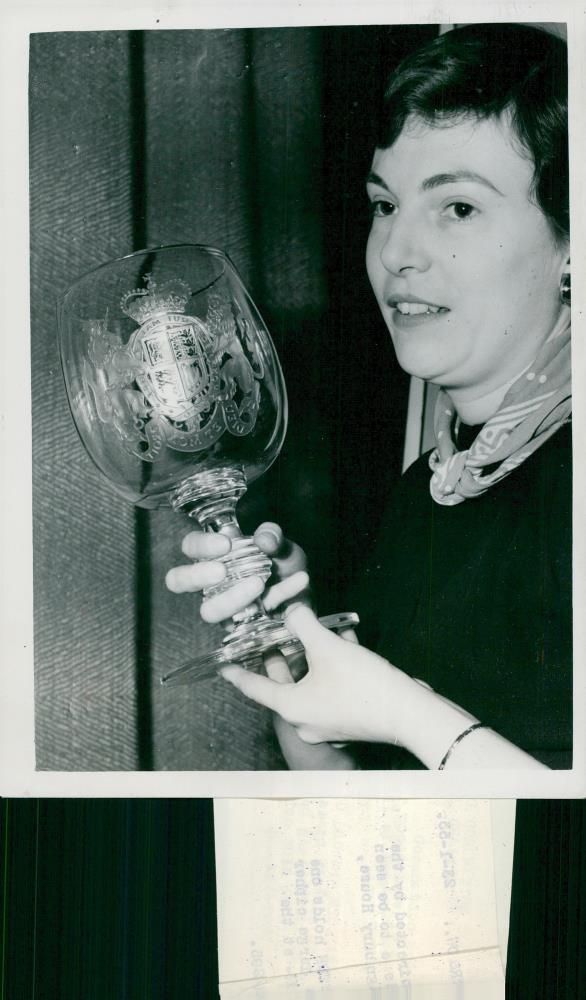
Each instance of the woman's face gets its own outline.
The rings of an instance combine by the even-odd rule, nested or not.
[[[485,397],[516,377],[532,361],[560,314],[559,284],[569,250],[557,244],[545,216],[530,196],[534,164],[520,152],[507,123],[494,120],[475,121],[468,118],[453,126],[431,127],[419,121],[410,121],[390,149],[376,149],[367,186],[373,217],[367,248],[367,268],[371,284],[393,341],[399,363],[407,372],[440,384],[451,391],[455,403]]]

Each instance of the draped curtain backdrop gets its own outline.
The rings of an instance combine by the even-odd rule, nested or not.
[[[158,687],[160,674],[218,643],[222,631],[199,623],[197,597],[169,595],[163,583],[166,570],[181,561],[180,542],[190,522],[168,511],[136,512],[104,482],[80,445],[69,413],[58,359],[55,312],[58,298],[76,277],[107,260],[146,246],[178,242],[207,243],[224,248],[234,260],[268,324],[282,361],[289,392],[290,428],[280,459],[242,502],[242,522],[249,531],[265,517],[278,521],[308,551],[319,612],[348,611],[346,593],[374,536],[385,495],[400,469],[407,381],[398,368],[364,273],[364,245],[368,228],[364,181],[373,147],[378,101],[384,80],[401,54],[438,29],[432,26],[358,27],[33,34],[31,38],[30,96],[31,265],[36,724],[37,768],[50,770],[277,769],[284,766],[272,736],[270,718],[219,679],[168,691]]]

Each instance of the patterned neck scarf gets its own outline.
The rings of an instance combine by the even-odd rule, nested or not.
[[[513,471],[565,423],[571,418],[570,319],[564,312],[531,366],[522,373],[509,388],[499,409],[486,423],[468,449],[458,451],[452,437],[455,420],[455,408],[447,392],[440,390],[435,407],[434,426],[437,446],[430,456],[429,464],[433,473],[430,483],[431,494],[436,503],[451,506],[480,495]]]

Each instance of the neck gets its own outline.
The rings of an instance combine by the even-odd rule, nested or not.
[[[464,398],[457,390],[450,390],[449,394],[460,420],[465,424],[475,426],[484,424],[498,411],[509,388],[522,373],[519,373],[509,381],[484,395],[476,398]]]

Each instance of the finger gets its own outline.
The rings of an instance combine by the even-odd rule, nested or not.
[[[254,534],[254,541],[266,554],[273,557],[279,555],[285,555],[285,551],[290,545],[284,537],[283,532],[279,525],[273,522],[263,522],[257,529]]]
[[[287,609],[285,616],[285,623],[290,632],[301,641],[304,646],[312,642],[321,641],[325,638],[330,636],[328,630],[321,624],[313,611],[307,606],[301,603],[297,603]]]
[[[280,684],[259,674],[248,671],[238,666],[230,665],[220,669],[219,674],[232,684],[243,694],[248,698],[280,714],[283,693],[286,689],[286,685]]]
[[[342,638],[347,641],[354,642],[355,644],[359,644],[359,640],[354,629],[352,628],[348,628],[337,631],[337,634]]]
[[[229,552],[231,547],[230,539],[223,534],[217,533],[198,531],[192,531],[183,538],[181,547],[184,554],[188,557],[194,559],[216,559],[221,557]]]
[[[242,610],[259,598],[264,589],[264,582],[260,577],[252,576],[239,581],[234,586],[220,594],[211,597],[203,602],[200,611],[201,617],[208,623],[214,624],[225,620]],[[199,568],[205,564],[198,564]]]
[[[278,653],[270,653],[264,655],[264,663],[267,675],[271,681],[281,684],[286,684],[293,683],[293,677],[289,668],[287,661],[283,655]]]
[[[195,592],[199,591],[206,587],[219,583],[225,579],[226,573],[224,565],[218,562],[213,561],[175,567],[168,571],[165,577],[165,582],[168,589],[174,593]]]
[[[267,612],[273,610],[285,602],[297,596],[309,588],[309,577],[306,571],[301,570],[288,577],[270,588],[263,600],[264,605]]]
[[[321,734],[316,733],[311,727],[302,725],[295,728],[298,735],[303,742],[314,745],[326,742]]]
[[[264,522],[257,529],[254,535],[254,541],[263,551],[273,559],[275,566],[274,572],[277,577],[287,577],[296,572],[305,569],[307,562],[305,554],[299,546],[285,537],[279,525],[273,522]]]

